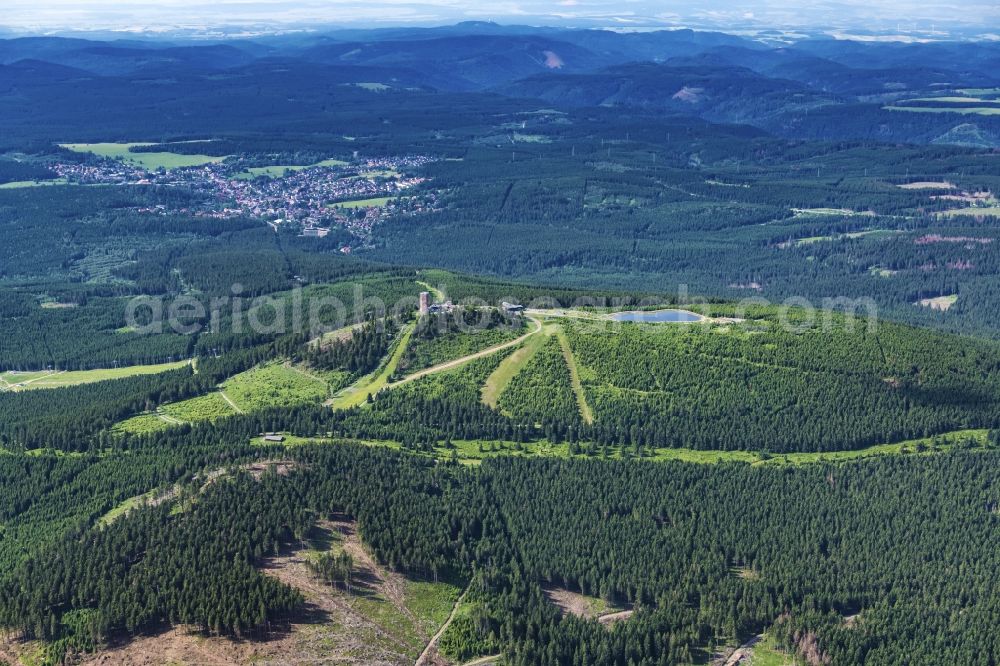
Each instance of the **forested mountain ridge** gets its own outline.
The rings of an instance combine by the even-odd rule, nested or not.
[[[719,666],[733,663],[884,666],[999,663],[995,536],[1000,508],[1000,218],[998,45],[987,42],[868,43],[774,32],[750,37],[710,32],[581,30],[471,23],[443,27],[299,32],[229,40],[23,38],[0,43],[0,664],[329,663],[543,666]]]
[[[342,511],[357,519],[361,533],[380,561],[418,578],[451,567],[474,572],[468,600],[474,622],[456,624],[446,644],[465,655],[498,648],[514,664],[687,663],[711,652],[714,646],[768,629],[780,646],[805,658],[819,653],[828,664],[892,663],[919,650],[915,663],[971,663],[996,648],[973,628],[992,622],[987,593],[996,481],[990,471],[993,453],[970,453],[796,469],[633,462],[493,460],[474,470],[429,465],[408,455],[348,444],[299,448],[284,454],[301,467],[287,475],[266,472],[257,478],[236,469],[231,478],[206,486],[195,504],[185,505],[184,493],[164,505],[139,508],[98,531],[68,534],[58,543],[41,548],[15,568],[0,597],[2,618],[28,635],[57,638],[62,650],[89,650],[116,628],[142,629],[178,621],[218,632],[263,637],[264,619],[278,627],[301,602],[295,594],[252,571],[275,547],[300,539],[314,519]],[[611,631],[595,621],[560,615],[541,592],[540,584],[559,586],[635,607],[631,618]],[[965,609],[967,630],[902,635],[891,628],[901,614],[917,614],[923,627],[944,627],[957,609]],[[962,563],[961,573],[945,574],[935,563],[942,549]],[[215,535],[235,522],[246,523],[238,541],[221,542]],[[78,566],[105,549],[108,555],[100,566]],[[145,443],[147,447],[181,443],[175,435]],[[214,433],[228,442],[243,429],[237,426]],[[869,528],[887,519],[899,527],[890,530]],[[168,593],[183,579],[183,594]],[[931,585],[936,603],[924,603]]]

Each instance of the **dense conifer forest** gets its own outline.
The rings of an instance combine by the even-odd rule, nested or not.
[[[766,39],[697,31],[547,30],[474,23],[448,27],[292,34],[220,44],[39,38],[0,41],[0,664],[61,666],[88,661],[152,663],[193,641],[206,659],[270,664],[265,648],[284,650],[279,663],[366,660],[373,645],[389,663],[494,663],[506,666],[722,666],[748,650],[752,663],[822,666],[993,666],[1000,662],[997,525],[1000,514],[1000,202],[997,45],[986,41],[887,43],[771,35]]]

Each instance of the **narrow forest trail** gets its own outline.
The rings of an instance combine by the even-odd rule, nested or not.
[[[469,591],[468,586],[462,593],[456,601],[448,618],[444,623],[432,637],[416,661],[414,666],[428,666],[430,663],[429,659],[433,650],[442,636],[455,618],[461,605]]]
[[[486,380],[481,389],[481,402],[491,408],[496,410],[501,395],[513,379],[527,364],[542,347],[547,337],[552,335],[553,327],[537,320],[541,328],[534,333],[543,333],[527,341],[515,352],[505,359],[501,363]]]
[[[218,392],[223,399],[239,414],[245,414],[245,411],[241,408],[220,388]]]
[[[182,425],[188,423],[175,417],[167,415],[159,411],[156,411],[155,414],[158,418],[169,424],[174,425]]]
[[[433,295],[436,302],[443,303],[446,299],[446,295],[441,289],[434,287],[428,283],[423,281],[414,281],[419,285],[423,287]]]
[[[341,391],[326,403],[334,409],[347,409],[361,405],[372,395],[389,386],[389,380],[395,372],[409,345],[410,340],[415,330],[415,324],[411,323],[402,329],[400,336],[387,361],[374,371]]]
[[[285,367],[305,377],[324,384],[329,384],[329,382],[321,377],[310,372],[294,364],[290,361],[286,361],[284,364]]]
[[[762,634],[753,637],[736,649],[726,660],[722,666],[737,666],[743,663],[744,659],[752,659],[753,647],[763,638]]]
[[[487,664],[493,664],[498,662],[502,655],[491,655],[489,656],[480,657],[464,663],[460,666],[484,666]]]
[[[556,330],[556,336],[560,344],[567,365],[570,373],[571,383],[577,402],[581,416],[585,423],[589,425],[594,423],[594,418],[593,411],[588,403],[580,375],[576,359],[574,355],[567,335],[564,329],[561,327]]]
[[[604,625],[610,625],[620,621],[628,620],[634,614],[634,610],[625,610],[618,612],[597,616],[597,621]]]
[[[26,390],[27,385],[40,381],[47,380],[55,376],[68,372],[64,370],[62,371],[52,371],[29,380],[11,383],[9,380],[0,376],[0,382],[3,382],[0,386],[0,391],[20,392]]]

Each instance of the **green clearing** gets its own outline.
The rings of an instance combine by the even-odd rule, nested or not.
[[[858,239],[868,237],[883,237],[893,236],[902,232],[897,230],[875,229],[862,231],[843,233],[844,234],[816,236],[797,239],[789,243],[794,246],[803,246],[823,242],[831,242],[846,239]],[[855,213],[848,213],[852,215]]]
[[[801,662],[785,652],[778,649],[772,637],[765,635],[763,639],[759,641],[753,646],[751,654],[750,663],[753,666],[796,666]]]
[[[171,423],[163,419],[155,413],[144,413],[119,422],[112,427],[112,432],[122,434],[132,434],[136,435],[156,432],[170,427]]]
[[[959,89],[955,92],[965,95],[977,97],[998,95],[1000,97],[1000,88],[969,88],[965,89]]]
[[[166,152],[131,152],[132,147],[144,147],[156,144],[148,143],[66,143],[59,146],[72,151],[83,153],[91,153],[100,157],[115,159],[133,164],[149,170],[193,167],[219,163],[227,158],[218,156],[181,154]]]
[[[560,326],[555,333],[562,349],[563,354],[570,372],[571,383],[579,408],[581,416],[586,424],[592,424],[594,420],[593,412],[587,401],[585,392],[582,383],[578,366],[567,336],[564,330]]]
[[[383,571],[373,572],[369,569],[366,573],[378,573],[375,582],[361,578],[353,592],[338,591],[338,599],[382,630],[368,634],[370,627],[360,627],[367,645],[395,652],[402,648],[411,660],[416,659],[429,639],[447,619],[462,590],[461,581],[443,580],[437,582],[413,579]],[[308,561],[315,561],[325,554],[336,556],[346,550],[351,550],[339,532],[321,523],[310,532],[307,548],[300,554]],[[398,593],[390,599],[376,582],[382,575],[394,579],[386,582],[386,589],[391,585]],[[361,544],[354,542],[354,558]],[[354,560],[355,571],[363,563]]]
[[[399,363],[407,349],[415,328],[415,324],[408,324],[402,331],[390,356],[378,369],[362,378],[353,385],[341,391],[331,402],[331,406],[335,409],[348,409],[361,405],[372,395],[376,394],[388,385],[390,380],[396,372]]]
[[[1000,115],[1000,107],[970,107],[966,108],[954,107],[916,107],[894,106],[884,106],[883,110],[907,112],[930,113],[953,113],[965,115]]]
[[[869,270],[872,275],[882,278],[889,278],[897,274],[899,272],[897,271],[877,266],[872,266]]]
[[[571,591],[553,584],[543,585],[544,591],[550,602],[560,607],[564,613],[572,613],[579,616],[589,618],[597,618],[603,615],[622,612],[625,608],[601,598]]]
[[[992,206],[988,207],[973,207],[950,210],[937,213],[941,216],[989,216],[1000,217],[1000,206]]]
[[[828,216],[836,215],[851,216],[860,214],[850,209],[836,208],[820,207],[818,208],[793,208],[791,209],[796,217],[800,217],[813,215]]]
[[[488,377],[481,391],[482,400],[483,404],[495,409],[500,397],[516,375],[520,372],[544,345],[553,328],[550,325],[547,329],[543,328],[542,334],[533,335],[526,340],[524,344],[503,361],[497,369]]]
[[[436,302],[444,302],[446,299],[446,295],[440,288],[433,286],[427,282],[417,280],[415,283],[425,289],[432,294]]]
[[[384,207],[391,199],[391,197],[378,197],[366,199],[338,202],[329,205],[329,207],[338,208],[351,209],[375,207]]]
[[[915,305],[941,311],[946,311],[957,302],[959,296],[955,294],[923,299],[916,302]]]
[[[391,89],[391,86],[383,83],[371,82],[361,82],[353,84],[356,87],[361,88],[365,90],[376,92],[380,92],[385,91]]]
[[[174,425],[210,421],[237,413],[217,391],[208,394],[173,403],[164,404],[154,412],[149,412],[138,415],[117,423],[112,430],[119,433],[141,434],[163,430]]]
[[[162,430],[173,425],[210,421],[236,414],[240,410],[247,412],[269,407],[286,406],[322,402],[329,395],[329,383],[322,378],[278,362],[256,367],[228,379],[220,386],[220,390],[185,400],[163,405],[154,413],[144,413],[115,424],[113,431],[136,434]],[[226,398],[232,399],[232,405]]]
[[[15,391],[58,388],[142,375],[155,374],[188,366],[189,360],[170,363],[81,371],[57,371],[23,372],[10,371],[0,374],[0,391]]]
[[[497,328],[480,330],[473,333],[451,332],[429,339],[415,336],[400,366],[400,372],[408,375],[444,364],[461,360],[513,342],[530,331],[523,327],[518,329],[510,328]]]
[[[573,389],[570,371],[563,349],[556,335],[559,328],[553,326],[549,335],[545,336],[546,343],[517,374],[498,398],[497,405],[501,414],[522,422],[538,424],[546,422],[557,414],[575,420],[581,418],[579,400]]]
[[[354,332],[363,326],[363,324],[352,324],[334,330],[328,331],[310,341],[311,345],[324,347],[335,342],[344,342],[350,340],[353,336]]]
[[[930,97],[914,98],[901,101],[900,104],[905,106],[908,102],[930,102],[953,103],[980,103],[993,104],[999,102],[992,100],[985,100],[978,96],[966,96],[962,97],[954,96],[948,96],[944,97]]]
[[[211,420],[232,415],[236,412],[217,391],[205,395],[178,402],[165,405],[160,408],[159,413],[166,417],[166,421],[173,420],[190,423]]]
[[[792,466],[847,463],[881,456],[904,455],[923,456],[941,454],[956,449],[986,450],[988,443],[988,429],[971,429],[956,431],[935,436],[873,446],[861,449],[820,453],[769,454],[764,452],[680,449],[661,448],[643,454],[641,459],[651,462],[678,462],[694,464],[748,464],[754,466]],[[441,461],[455,459],[462,464],[476,465],[487,459],[501,456],[610,459],[639,459],[627,449],[623,457],[621,448],[612,447],[602,450],[599,446],[582,443],[579,447],[580,453],[572,454],[568,443],[553,443],[543,439],[525,443],[497,440],[457,440],[451,440],[452,448],[441,445],[435,447],[433,456]],[[395,449],[401,449],[400,442],[383,440],[352,440],[295,436],[285,434],[284,447],[312,445],[335,445],[349,442]],[[253,438],[250,443],[257,446],[274,446],[260,438]]]
[[[551,138],[545,135],[533,134],[524,134],[515,132],[513,135],[513,141],[520,143],[536,143],[540,144],[545,143],[551,143]]]
[[[0,184],[0,190],[7,189],[17,189],[49,186],[68,185],[70,184],[68,180],[64,178],[56,178],[58,179],[46,180],[18,181]]]
[[[263,176],[270,178],[279,178],[287,176],[288,174],[313,168],[324,167],[335,167],[346,166],[348,162],[335,159],[329,159],[310,165],[275,165],[260,167],[251,167],[233,176],[235,179],[248,180]]]
[[[327,398],[329,390],[327,383],[288,366],[281,362],[273,362],[236,375],[225,381],[220,387],[238,408],[248,412],[270,407],[295,405],[321,402]]]
[[[156,494],[156,489],[141,495],[127,499],[114,508],[109,511],[98,519],[98,525],[103,526],[109,525],[116,520],[141,505],[147,500],[153,498]]]
[[[304,364],[296,364],[291,367],[294,371],[326,384],[328,388],[327,392],[328,394],[334,393],[348,386],[354,378],[353,374],[347,371],[339,370],[326,370],[310,367]]]

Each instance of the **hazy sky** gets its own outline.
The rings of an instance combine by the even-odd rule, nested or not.
[[[489,2],[465,0],[227,0],[1,0],[0,25],[24,28],[149,28],[161,26],[198,26],[254,24],[308,24],[377,25],[411,23],[442,23],[463,20],[496,20],[502,22],[593,24],[648,27],[672,25],[730,26],[767,25],[782,27],[810,26],[889,29],[898,24],[904,29],[958,26],[974,27],[988,33],[1000,33],[1000,3],[994,1],[966,0],[951,2],[908,0],[746,0],[500,0]]]

